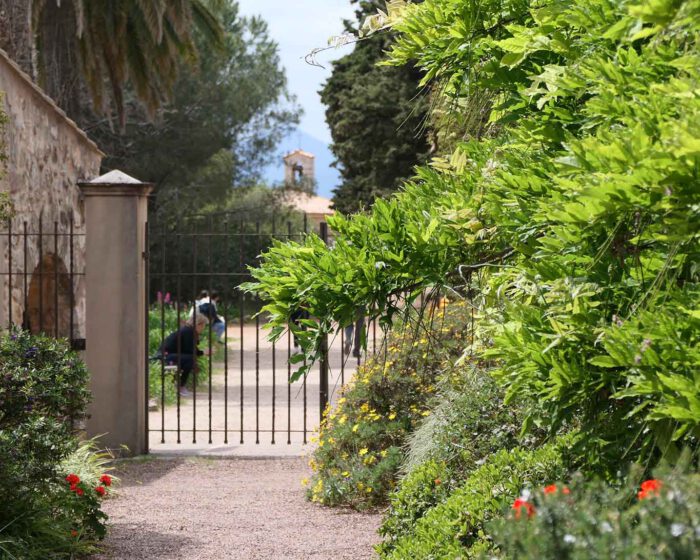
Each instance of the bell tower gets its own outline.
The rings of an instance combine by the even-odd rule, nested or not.
[[[309,184],[313,184],[315,180],[315,155],[298,149],[287,154],[283,159],[285,168],[285,185],[292,187],[301,187]]]

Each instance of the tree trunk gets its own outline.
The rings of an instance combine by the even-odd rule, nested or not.
[[[0,0],[0,47],[28,74],[33,78],[36,78],[31,28],[31,8],[32,2],[28,0],[21,1],[15,0]]]
[[[38,56],[39,84],[56,103],[74,120],[79,120],[81,108],[82,79],[76,33],[76,18],[73,3],[69,1],[58,2],[49,0],[44,5],[36,30]]]

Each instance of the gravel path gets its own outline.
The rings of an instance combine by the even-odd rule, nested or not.
[[[382,516],[321,507],[306,501],[299,481],[310,473],[304,458],[276,459],[221,459],[179,458],[175,459],[152,459],[121,464],[116,474],[122,478],[118,497],[105,501],[104,508],[110,519],[110,529],[103,554],[93,556],[93,560],[121,559],[128,560],[194,559],[199,560],[246,559],[365,559],[373,557],[372,545],[379,541],[376,531]]]

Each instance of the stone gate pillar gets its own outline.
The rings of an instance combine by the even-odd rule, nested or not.
[[[79,184],[85,200],[86,246],[86,361],[91,377],[90,387],[93,399],[89,409],[90,417],[86,425],[89,437],[98,436],[103,446],[115,450],[127,445],[130,454],[136,455],[148,452],[146,428],[146,312],[145,289],[147,276],[145,255],[146,245],[147,197],[153,188],[151,184],[143,183],[117,170],[89,182]]]

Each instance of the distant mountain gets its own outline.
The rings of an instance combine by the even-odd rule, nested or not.
[[[284,169],[282,157],[295,149],[301,149],[316,155],[316,177],[318,185],[317,195],[332,198],[332,190],[340,183],[340,176],[337,170],[331,166],[334,160],[334,156],[326,143],[300,130],[297,130],[279,144],[274,161],[263,170],[263,178],[270,184],[281,184],[284,179]]]

